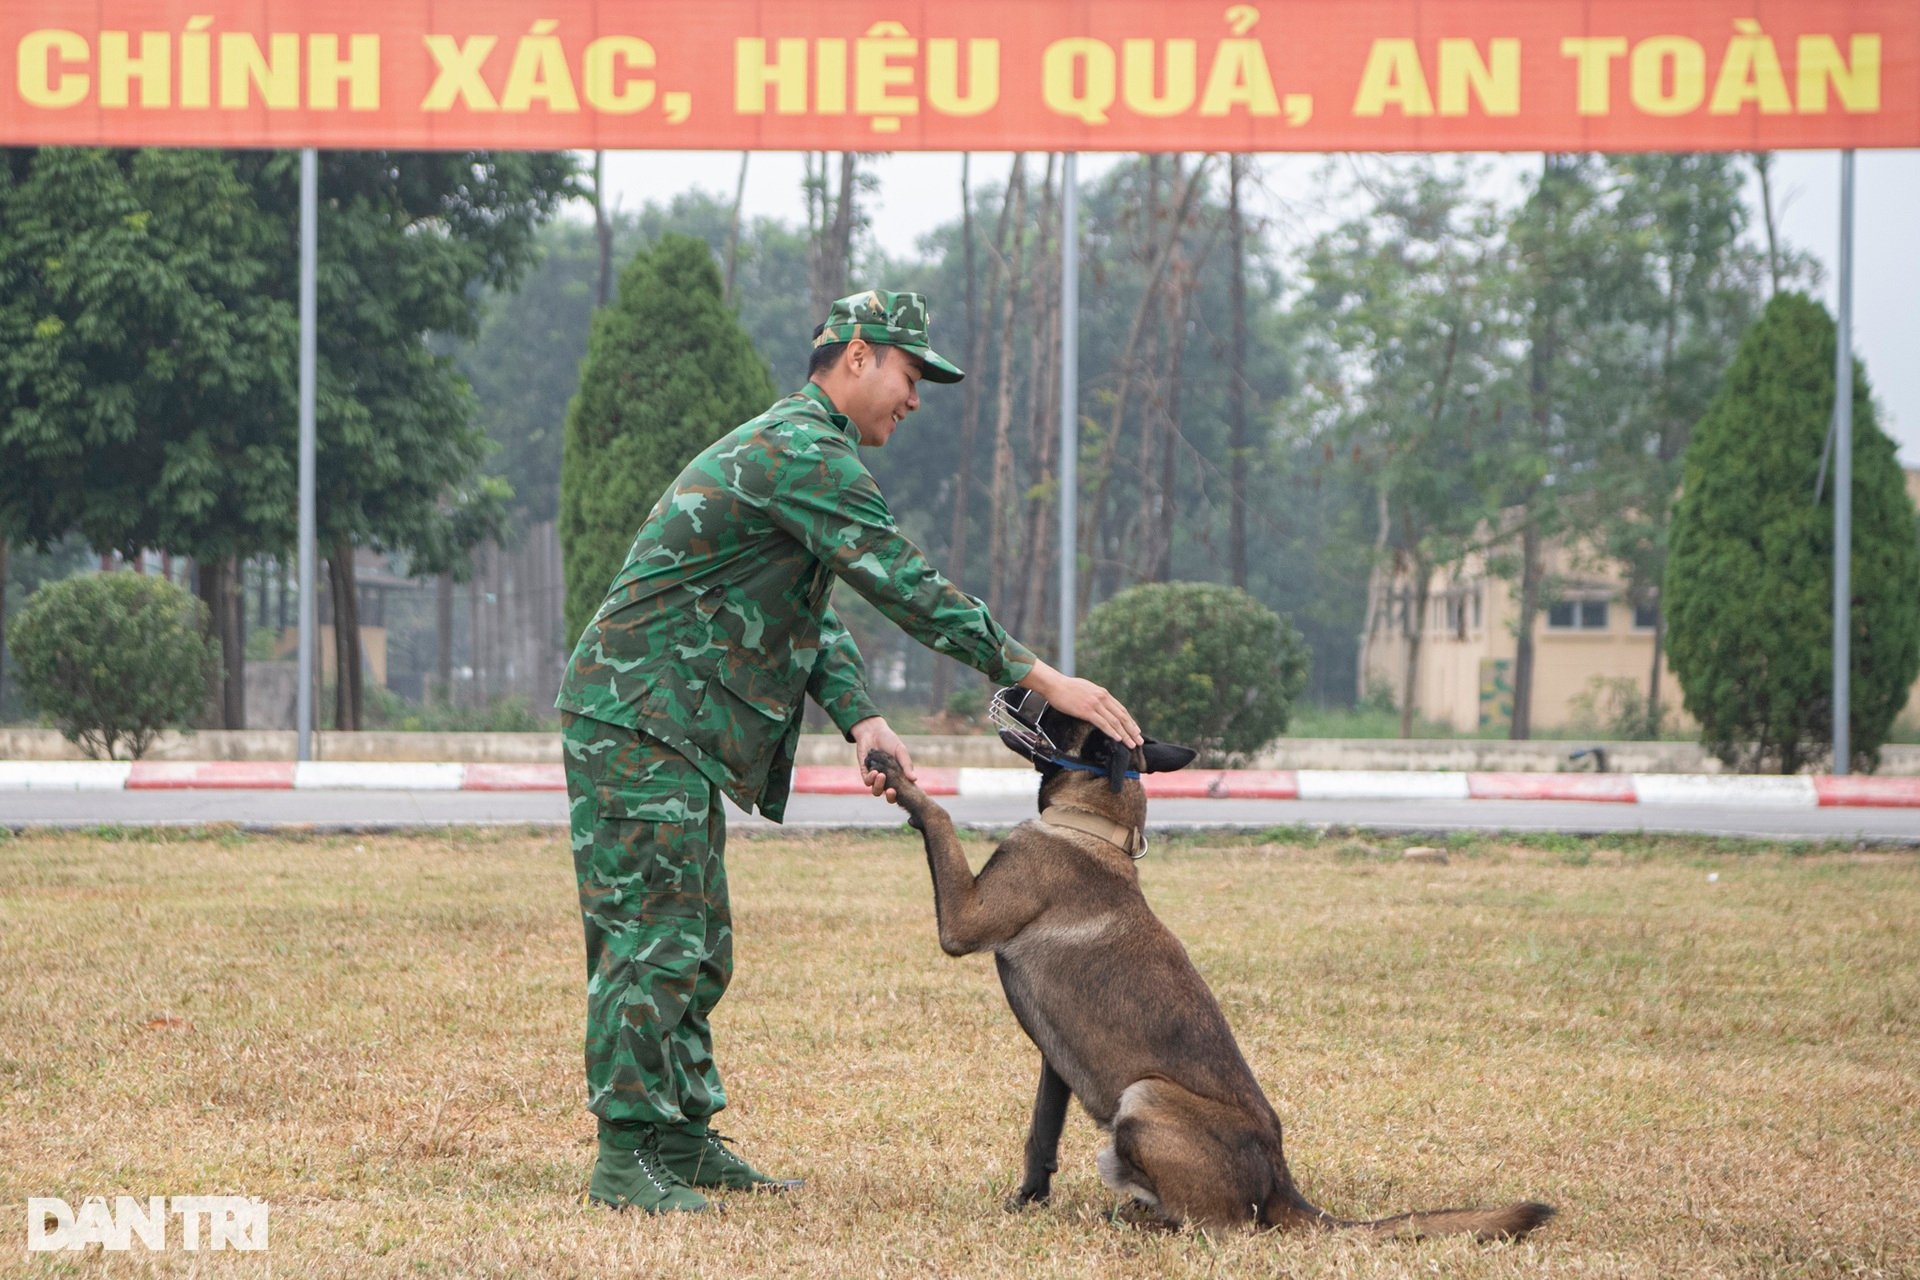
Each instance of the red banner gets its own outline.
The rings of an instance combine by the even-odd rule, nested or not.
[[[1912,0],[1273,0],[1258,5],[1182,0],[819,0],[601,0],[330,0],[176,3],[166,0],[0,0],[0,143],[278,147],[941,150],[1710,150],[1920,146],[1920,3]]]

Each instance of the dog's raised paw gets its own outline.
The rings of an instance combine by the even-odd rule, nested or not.
[[[924,830],[923,809],[930,803],[924,793],[904,775],[898,762],[891,754],[879,749],[869,750],[865,760],[865,767],[884,776],[886,787],[892,790],[894,802],[907,812],[909,826],[917,830]]]

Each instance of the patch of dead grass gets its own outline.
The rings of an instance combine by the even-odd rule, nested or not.
[[[593,1147],[578,1070],[581,948],[565,839],[551,832],[495,831],[397,837],[249,838],[225,832],[23,836],[0,845],[0,1273],[536,1276],[1887,1276],[1920,1274],[1920,934],[1920,862],[1909,855],[1789,854],[1690,842],[1456,842],[1448,866],[1403,865],[1393,842],[1169,839],[1141,866],[1148,895],[1208,977],[1287,1126],[1295,1175],[1316,1202],[1351,1216],[1537,1196],[1563,1212],[1534,1242],[1513,1246],[1153,1233],[1117,1225],[1091,1164],[1100,1137],[1079,1113],[1069,1123],[1052,1207],[1012,1216],[997,1207],[1016,1182],[1037,1057],[1012,1022],[987,959],[947,960],[936,946],[924,860],[911,834],[736,838],[729,854],[738,937],[737,979],[715,1022],[733,1104],[721,1123],[763,1167],[810,1178],[796,1197],[739,1201],[720,1219],[648,1220],[580,1207]],[[230,1194],[264,1196],[273,1212],[269,1254],[26,1255],[27,1196]]]

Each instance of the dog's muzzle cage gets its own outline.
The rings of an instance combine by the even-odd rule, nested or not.
[[[1014,686],[997,690],[988,708],[988,718],[1006,744],[1035,763],[1061,755],[1060,749],[1038,725],[1048,705],[1045,699],[1034,691]]]

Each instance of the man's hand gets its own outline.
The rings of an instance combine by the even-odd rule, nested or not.
[[[886,786],[886,774],[869,768],[866,764],[868,753],[877,749],[894,757],[907,780],[917,782],[917,775],[905,743],[891,728],[882,716],[872,716],[857,722],[851,729],[857,764],[861,770],[863,782],[875,796],[883,796],[890,803],[897,802],[894,790]]]
[[[1067,676],[1043,661],[1038,661],[1031,672],[1017,683],[1041,694],[1051,706],[1066,714],[1089,722],[1112,738],[1131,748],[1143,745],[1144,738],[1137,724],[1122,703],[1103,687],[1083,678]]]

